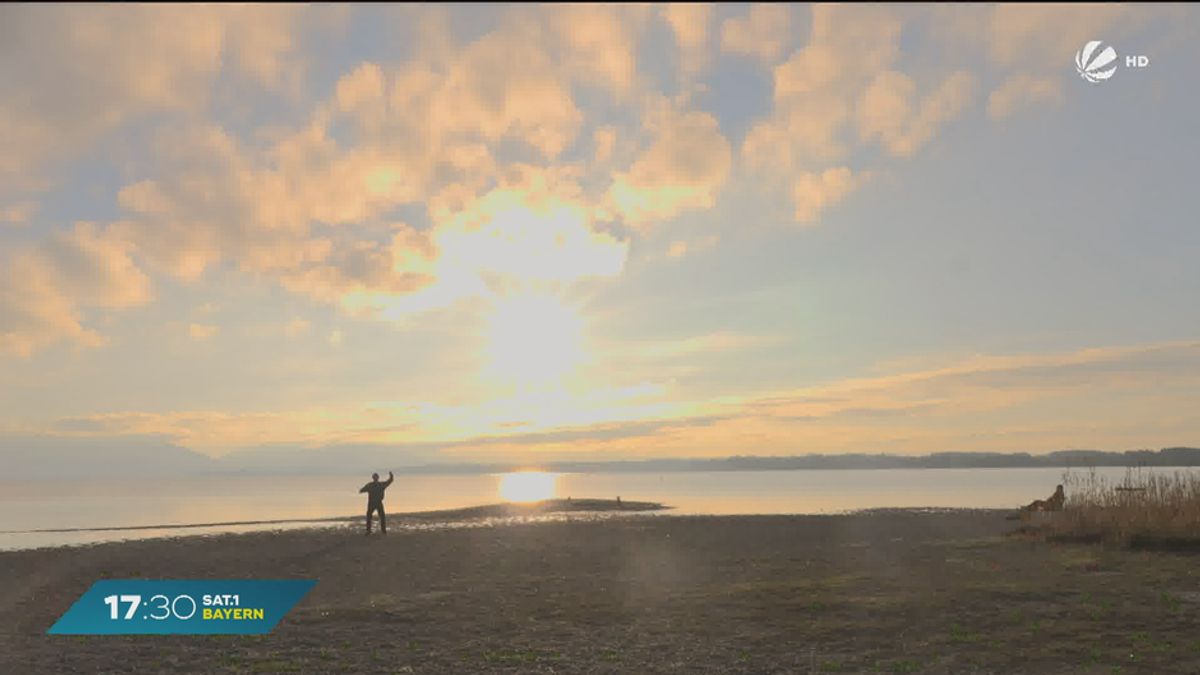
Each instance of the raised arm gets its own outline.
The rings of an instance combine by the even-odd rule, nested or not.
[[[367,492],[368,490],[369,485],[365,485],[359,490],[359,494]]]
[[[386,485],[390,486],[393,482],[394,481],[394,477],[393,473],[389,470],[389,477],[385,484]]]

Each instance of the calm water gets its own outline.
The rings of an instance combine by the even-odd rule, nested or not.
[[[566,497],[657,501],[674,507],[671,514],[813,514],[886,507],[1009,508],[1049,495],[1063,476],[1063,469],[1040,468],[1034,469],[991,469],[716,472],[568,474],[531,480],[492,475],[458,476],[397,476],[385,502],[391,514],[466,507],[503,501]],[[221,526],[182,530],[152,529],[130,531],[54,532],[33,533],[29,530],[169,526],[272,520],[309,520],[356,515],[365,510],[365,497],[356,492],[368,478],[324,477],[208,477],[151,481],[61,481],[0,483],[0,550],[158,536],[312,526],[308,524]],[[1120,483],[1127,473],[1124,468],[1097,468],[1099,478]],[[1196,470],[1157,468],[1157,474]]]

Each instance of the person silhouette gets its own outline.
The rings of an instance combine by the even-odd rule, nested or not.
[[[372,474],[372,481],[363,486],[359,492],[368,494],[368,501],[366,519],[366,535],[370,536],[373,513],[378,510],[381,534],[386,535],[386,515],[383,504],[385,490],[394,482],[394,476],[390,470],[388,481],[380,482],[378,473]]]
[[[1065,500],[1064,486],[1060,484],[1056,486],[1056,492],[1049,498],[1045,500],[1036,500],[1024,508],[1026,511],[1062,511]]]
[[[1016,514],[1010,515],[1007,519],[1012,520],[1019,519],[1023,521],[1027,521],[1031,519],[1034,512],[1054,512],[1063,510],[1065,502],[1065,494],[1063,485],[1059,484],[1051,497],[1045,500],[1038,499],[1025,506],[1021,506]]]

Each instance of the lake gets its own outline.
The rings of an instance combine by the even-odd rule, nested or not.
[[[457,508],[508,501],[574,497],[654,501],[674,507],[668,514],[822,514],[874,508],[1012,508],[1049,495],[1065,474],[1061,468],[1021,469],[936,469],[729,471],[715,472],[435,475],[398,475],[385,500],[389,514]],[[263,477],[235,476],[129,481],[56,481],[0,482],[0,550],[149,537],[305,526],[313,524],[227,525],[180,530],[172,526],[271,520],[313,520],[365,513],[365,497],[357,491],[370,477]],[[1104,467],[1096,469],[1096,477],[1119,484],[1126,477],[1126,468]],[[161,528],[126,531],[30,532],[36,530],[165,526]],[[1198,469],[1154,468],[1159,475]],[[1087,474],[1077,469],[1072,474],[1082,478]]]

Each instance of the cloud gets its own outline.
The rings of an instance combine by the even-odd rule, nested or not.
[[[307,334],[311,327],[311,323],[303,319],[295,318],[285,326],[284,331],[285,335],[289,337],[295,337]]]
[[[903,16],[898,9],[885,6],[853,7],[842,5],[815,5],[813,11],[811,35],[807,44],[774,69],[774,93],[777,104],[816,94],[826,94],[841,97],[854,97],[878,73],[891,69],[899,54],[899,38],[903,25]]]
[[[679,240],[672,242],[666,254],[670,258],[681,258],[686,255],[698,253],[715,247],[719,240],[719,235],[711,235],[695,241],[689,245],[687,241],[683,240]]]
[[[599,127],[593,132],[594,152],[594,161],[598,164],[606,164],[612,157],[614,148],[617,142],[618,129],[610,127]]]
[[[1200,342],[1095,349],[1049,354],[953,358],[922,369],[898,370],[890,374],[829,381],[802,388],[696,402],[681,400],[666,386],[649,382],[577,393],[539,392],[477,404],[446,407],[430,403],[380,402],[273,412],[236,413],[212,411],[157,413],[128,412],[61,419],[45,428],[22,427],[23,431],[99,435],[153,435],[175,439],[184,447],[222,449],[277,443],[317,445],[351,441],[432,444],[459,458],[476,452],[479,459],[529,451],[571,457],[586,452],[609,453],[609,457],[730,455],[751,447],[754,454],[773,455],[859,451],[927,452],[953,444],[964,449],[1003,449],[1015,439],[1048,450],[1069,447],[1084,439],[1102,441],[1108,431],[1132,442],[1157,434],[1195,432],[1188,393],[1200,385]],[[684,360],[760,348],[779,337],[716,332],[687,340],[623,345],[631,357]],[[1005,414],[1020,407],[1019,415]]]
[[[752,126],[743,140],[741,154],[745,167],[764,176],[767,182],[786,182],[794,173],[806,169],[810,170],[843,160],[847,153],[846,145],[840,140],[841,130],[849,118],[851,109],[848,103],[839,98],[827,96],[812,97],[808,106],[788,104],[774,108],[771,119]]]
[[[1058,81],[1050,78],[1036,78],[1026,73],[1019,73],[1008,78],[1001,87],[991,93],[988,102],[988,113],[994,119],[1002,119],[1031,106],[1041,103],[1059,104],[1062,100],[1062,94]]]
[[[651,119],[649,124],[656,134],[656,140],[627,171],[615,175],[609,194],[618,211],[632,224],[636,226],[673,218],[687,210],[711,208],[715,203],[717,194],[731,172],[732,152],[729,142],[721,133],[717,120],[709,113],[671,110],[661,114],[661,119]]]
[[[392,233],[388,243],[359,239],[349,232],[316,237],[313,229],[320,225],[346,225],[370,221],[391,205],[396,189],[390,181],[389,163],[367,152],[340,152],[322,129],[313,127],[283,138],[270,152],[269,158],[258,157],[219,128],[205,128],[159,136],[165,159],[157,178],[130,183],[119,192],[119,201],[130,216],[115,229],[159,268],[181,278],[196,278],[221,261],[234,262],[240,270],[273,279],[287,289],[326,302],[358,309],[374,304],[375,297],[411,293],[431,283],[430,263],[437,253],[428,236],[404,224],[387,224]]]
[[[142,171],[155,178],[131,183],[121,190],[120,203],[131,216],[120,228],[151,262],[180,277],[196,278],[219,262],[232,262],[241,270],[274,280],[289,290],[355,310],[376,310],[394,316],[400,307],[430,306],[473,292],[477,285],[460,279],[492,266],[527,277],[540,271],[553,278],[591,274],[614,275],[622,266],[626,244],[591,228],[599,213],[559,169],[498,165],[490,146],[520,140],[546,160],[553,160],[575,140],[583,119],[571,96],[571,65],[555,57],[556,39],[582,44],[579,53],[602,60],[612,41],[598,40],[629,19],[608,12],[555,10],[538,20],[572,28],[572,35],[552,37],[519,11],[507,25],[459,49],[445,48],[433,62],[386,66],[365,62],[339,80],[330,99],[318,107],[307,127],[274,134],[274,143],[264,152],[215,127],[185,128],[158,136],[159,157]],[[425,232],[394,224],[390,243],[353,236],[360,228],[316,235],[318,226],[371,225],[397,205],[423,202],[436,227]],[[499,263],[481,262],[482,245],[494,241],[502,220],[514,245]],[[419,301],[405,302],[403,297],[431,289],[440,274],[461,290],[448,293],[445,284]],[[612,66],[604,82],[621,91],[624,68]],[[539,182],[522,176],[538,170],[554,176]],[[597,149],[610,154],[615,141],[615,129],[606,147]],[[504,176],[516,174],[524,184],[515,185]]]
[[[660,6],[663,14],[673,31],[679,52],[680,70],[686,79],[700,74],[708,67],[711,58],[709,47],[709,29],[712,22],[714,6],[710,3],[672,3]]]
[[[563,66],[569,79],[599,86],[620,98],[630,95],[636,87],[636,42],[644,27],[650,10],[649,6],[634,6],[579,4],[571,5],[545,6],[543,10],[548,21],[547,32],[557,38],[557,59]]]
[[[219,326],[210,326],[193,323],[189,325],[188,333],[190,338],[195,341],[203,341],[213,337],[219,334],[220,330]]]
[[[421,34],[408,62],[363,62],[347,69],[308,116],[287,126],[243,130],[208,119],[213,108],[250,87],[273,94],[264,105],[295,93],[309,63],[302,48],[315,31],[335,29],[335,12],[306,7],[194,6],[71,9],[20,5],[6,11],[0,57],[30,67],[5,71],[5,96],[0,104],[0,162],[22,174],[43,158],[71,155],[136,120],[148,121],[135,140],[150,140],[149,152],[121,158],[120,217],[102,230],[104,240],[120,246],[128,265],[191,280],[231,270],[352,313],[394,318],[486,292],[493,276],[561,282],[620,275],[633,242],[619,233],[713,207],[734,170],[732,149],[715,115],[650,91],[655,79],[638,70],[639,40],[669,27],[687,76],[698,75],[717,51],[752,54],[772,68],[772,112],[748,131],[738,154],[763,185],[793,199],[796,220],[811,224],[871,175],[857,163],[859,146],[877,143],[891,159],[913,156],[972,103],[976,80],[972,73],[899,69],[900,37],[916,17],[931,16],[944,43],[977,30],[992,65],[1024,69],[991,94],[988,110],[997,118],[1055,96],[1043,68],[1022,67],[1040,53],[1076,44],[1053,29],[1084,15],[1087,29],[1119,25],[1136,13],[1120,8],[981,8],[962,11],[816,5],[805,46],[789,55],[794,22],[789,7],[763,3],[715,28],[712,5],[570,6],[495,11],[500,23],[484,31],[451,29],[444,8],[404,9]],[[9,316],[43,316],[43,323],[91,341],[80,311],[91,302],[60,281],[42,283],[47,309],[34,311],[28,300],[5,300]],[[9,222],[27,220],[40,199],[0,209]],[[395,223],[398,206],[423,207],[428,223]],[[704,242],[680,238],[667,257],[696,252]],[[25,353],[41,339],[9,348]]]
[[[613,206],[582,192],[582,174],[552,165],[578,138],[584,121],[571,90],[578,82],[599,87],[637,107],[635,43],[650,10],[583,6],[506,12],[500,27],[465,45],[433,40],[421,48],[426,58],[397,65],[362,63],[339,79],[329,99],[317,104],[308,123],[292,129],[265,129],[252,141],[199,118],[180,118],[149,133],[151,152],[126,164],[128,182],[117,195],[123,218],[108,229],[152,268],[183,279],[198,279],[213,270],[232,268],[321,302],[335,303],[351,311],[391,316],[439,305],[480,291],[482,272],[559,280],[619,274],[629,245],[597,226],[613,219]],[[196,112],[205,106],[216,74],[225,62],[236,63],[237,73],[282,87],[286,68],[301,66],[281,28],[299,19],[248,10],[237,19],[275,19],[255,41],[223,13],[127,14],[128,26],[109,19],[97,33],[97,48],[146,42],[151,23],[170,20],[171,29],[195,21],[191,62],[157,64],[156,89],[127,85],[145,99],[113,115],[108,130],[142,111],[156,109]],[[632,219],[660,218],[713,203],[713,193],[729,172],[729,148],[711,114],[682,113],[666,121],[652,145],[615,190]],[[613,127],[598,127],[595,137],[598,164],[622,163],[634,153]],[[425,230],[380,222],[391,209],[404,204],[423,204],[435,227]],[[516,140],[547,164],[500,165],[493,152]],[[509,241],[505,253],[492,261],[482,246]],[[515,185],[505,176],[543,172],[545,177]],[[376,235],[380,227],[394,230],[389,242]],[[437,11],[426,22],[437,29]],[[75,21],[64,13],[54,21]]]
[[[733,448],[753,448],[753,455],[788,455],[815,452],[927,452],[952,446],[967,450],[1011,451],[1014,438],[1027,438],[1021,445],[1053,451],[1086,443],[1091,447],[1111,446],[1114,433],[1131,443],[1145,444],[1150,436],[1168,443],[1180,433],[1195,433],[1196,425],[1188,423],[1188,388],[1200,387],[1200,342],[1085,350],[1065,353],[1019,356],[976,356],[924,370],[902,372],[887,376],[838,380],[792,391],[710,401],[704,406],[680,404],[676,415],[659,427],[638,429],[638,434],[603,439],[598,436],[576,438],[570,448],[548,442],[537,449],[544,452],[602,452],[646,457],[645,447],[654,447],[653,456],[728,456]],[[702,428],[690,429],[692,418],[706,420]],[[1023,406],[1020,415],[1005,415],[1005,411]],[[1098,410],[1106,414],[1106,422],[1096,423]],[[1171,388],[1182,388],[1180,394],[1161,394]],[[1142,393],[1158,398],[1140,403]]]
[[[460,50],[444,53],[440,72],[419,63],[390,68],[366,62],[339,80],[332,98],[316,112],[309,126],[281,135],[266,153],[257,152],[218,128],[196,128],[159,136],[161,160],[153,179],[132,183],[121,190],[120,203],[132,216],[120,228],[153,262],[180,277],[197,277],[222,260],[280,283],[286,289],[347,308],[392,316],[449,302],[480,290],[471,277],[485,271],[555,279],[617,274],[623,265],[627,244],[592,227],[603,213],[583,195],[572,169],[539,168],[532,165],[497,166],[488,145],[518,138],[551,160],[575,139],[581,120],[559,62],[519,24],[516,30],[494,32]],[[348,229],[345,234],[315,236],[316,226],[369,224],[397,205],[424,201],[435,228],[424,232],[395,223],[390,243],[355,238]],[[353,146],[334,141],[330,129],[348,122],[356,132]],[[486,254],[487,245],[508,246],[500,256]]]
[[[861,137],[864,142],[879,138],[893,156],[909,157],[935,135],[942,123],[958,116],[971,101],[975,78],[965,71],[957,71],[946,78],[936,90],[919,102],[916,85],[910,76],[894,71],[884,71],[878,75],[859,100],[857,112]]]
[[[384,246],[370,241],[352,241],[331,250],[331,254],[319,263],[289,270],[281,274],[280,284],[290,291],[304,294],[323,302],[340,305],[346,310],[370,312],[387,306],[392,298],[414,293],[433,284],[431,244],[427,233],[420,233],[408,228],[402,228],[394,234],[389,245]]]
[[[28,224],[30,219],[37,210],[39,206],[38,202],[30,201],[23,201],[0,206],[0,224],[4,224],[16,226],[22,226]]]
[[[805,224],[814,223],[823,210],[838,203],[848,194],[857,188],[869,177],[868,173],[861,172],[856,174],[847,167],[839,167],[819,173],[805,173],[800,175],[793,186],[793,198],[796,205],[795,218],[797,223]]]
[[[527,142],[547,158],[557,157],[573,141],[582,123],[582,114],[574,104],[567,80],[550,53],[538,42],[514,31],[497,31],[488,34],[469,46],[448,66],[443,76],[437,76],[414,64],[402,74],[410,86],[395,89],[391,103],[395,111],[407,117],[422,112],[420,108],[427,108],[430,131],[434,139],[466,134],[476,135],[494,143],[508,136]],[[398,106],[406,97],[419,106],[417,111]]]
[[[747,15],[725,21],[721,31],[721,48],[728,53],[748,54],[757,56],[765,66],[770,67],[776,64],[790,45],[791,31],[791,9],[787,4],[761,3],[752,6]]]
[[[105,342],[100,335],[82,325],[84,318],[81,307],[123,309],[144,305],[154,298],[151,283],[132,258],[132,246],[92,223],[78,223],[74,228],[12,254],[2,273],[5,277],[0,287],[0,351],[27,357],[37,348],[64,338],[72,339],[81,346],[99,346]]]
[[[907,159],[936,136],[943,125],[961,115],[972,101],[977,79],[967,70],[957,70],[932,81],[927,72],[906,73],[896,69],[901,31],[914,18],[913,10],[894,6],[851,7],[836,5],[815,5],[810,38],[805,46],[773,68],[773,108],[770,116],[754,125],[744,138],[740,153],[745,166],[768,189],[787,189],[795,202],[797,222],[815,222],[822,208],[837,202],[862,182],[846,164],[857,145],[879,141],[889,156]],[[851,122],[859,133],[852,135]]]
[[[899,51],[900,18],[890,7],[855,8],[830,5],[815,5],[813,11],[811,34],[807,44],[773,69],[773,109],[770,117],[754,125],[744,138],[741,154],[747,168],[762,175],[767,183],[788,186],[794,184],[799,174],[825,170],[832,164],[843,162],[849,149],[842,131],[853,115],[859,99],[880,73],[891,70]]]
[[[115,228],[144,254],[149,261],[179,277],[194,278],[224,259],[240,262],[243,269],[257,271],[274,268],[286,260],[296,265],[328,256],[329,242],[308,240],[310,219],[325,216],[336,220],[337,213],[322,213],[320,199],[328,190],[317,190],[304,198],[274,172],[257,170],[238,142],[219,128],[210,127],[162,135],[159,142],[169,161],[155,163],[159,178],[137,181],[119,190],[118,201],[130,217]]]
[[[441,252],[438,269],[478,276],[489,272],[525,280],[573,281],[588,277],[611,277],[621,273],[628,253],[628,242],[595,228],[596,219],[605,215],[599,205],[589,202],[571,169],[552,170],[528,165],[511,166],[497,187],[474,199],[459,212],[439,222],[433,236]]]
[[[1140,390],[1158,391],[1167,386],[1200,386],[1200,342],[1084,350],[1057,354],[1013,356],[975,356],[932,368],[876,377],[854,378],[790,393],[768,395],[746,400],[746,410],[797,419],[825,418],[834,415],[861,415],[864,411],[925,410],[927,414],[952,415],[991,411],[1036,401],[1056,399],[1084,398],[1096,393],[1094,382],[1104,381],[1104,395]]]
[[[219,74],[229,72],[234,79],[251,83],[257,88],[280,88],[295,80],[291,69],[301,67],[293,41],[302,30],[319,29],[332,24],[330,10],[294,5],[253,6],[225,5],[157,5],[89,6],[15,5],[5,8],[0,60],[21,65],[7,70],[5,93],[0,106],[0,174],[26,175],[48,161],[68,159],[128,121],[150,112],[198,112],[208,101]]]

